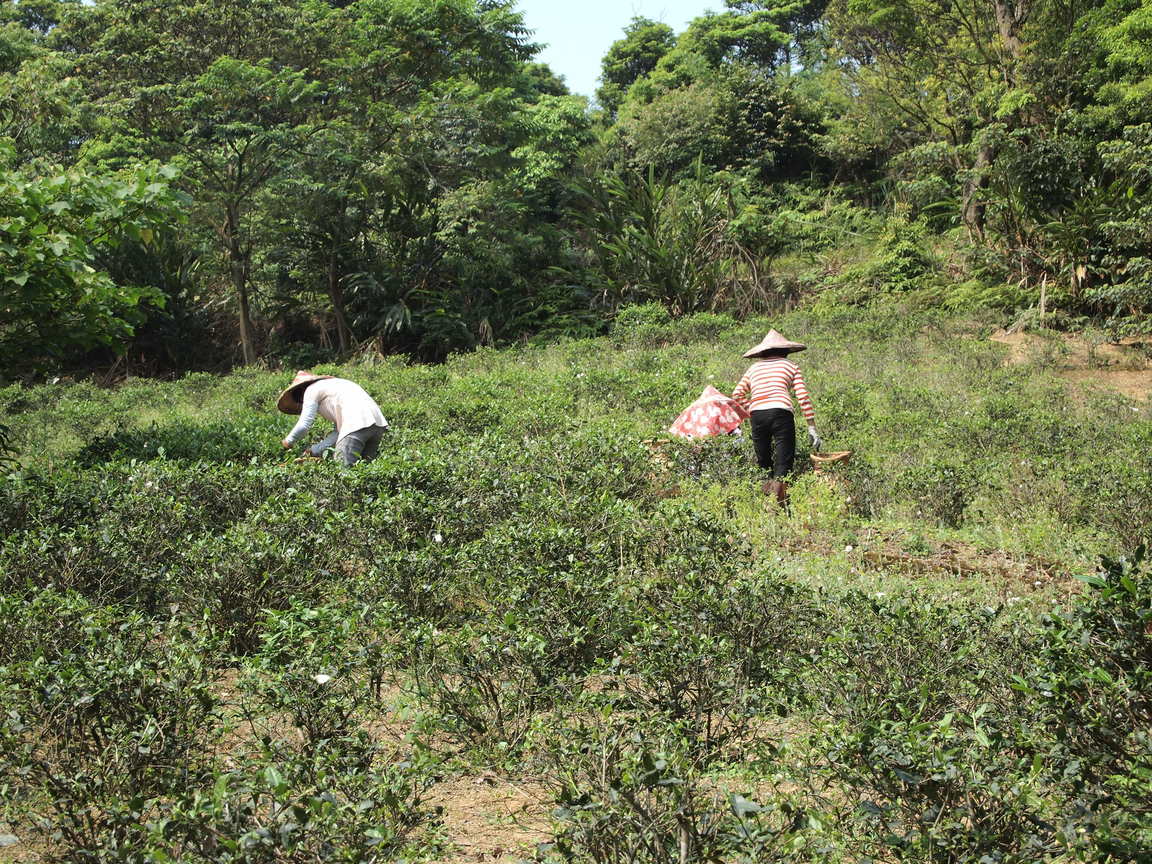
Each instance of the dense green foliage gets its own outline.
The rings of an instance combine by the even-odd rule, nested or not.
[[[147,303],[163,304],[165,297],[157,288],[118,284],[100,265],[130,248],[130,253],[149,247],[156,233],[167,228],[176,216],[176,203],[168,184],[172,171],[139,169],[128,177],[99,176],[75,170],[56,176],[30,178],[18,170],[0,176],[0,228],[6,240],[0,247],[0,301],[5,315],[0,327],[0,364],[19,367],[29,356],[70,357],[72,352],[102,344],[122,347],[133,334],[132,325],[144,320]]]
[[[609,338],[469,353],[439,366],[369,363],[344,370],[375,394],[394,426],[378,462],[344,470],[329,462],[286,464],[277,444],[290,420],[272,407],[285,375],[250,369],[221,378],[198,373],[170,383],[136,380],[111,390],[69,381],[0,391],[23,461],[0,481],[0,818],[63,861],[446,860],[431,796],[445,778],[496,773],[529,782],[553,814],[544,861],[1134,861],[1149,842],[1151,573],[1137,546],[1152,524],[1152,489],[1145,465],[1152,424],[1126,401],[1094,391],[1072,391],[1044,365],[1008,366],[980,324],[906,306],[775,321],[813,346],[802,358],[829,446],[857,453],[834,474],[797,479],[791,519],[766,509],[745,439],[646,445],[707,380],[726,388],[744,369],[739,354],[767,325],[705,313],[674,320],[660,304],[626,308]],[[967,568],[938,555],[963,546],[977,557]],[[1022,569],[996,569],[1005,554]]]
[[[508,0],[295,0],[155,2],[144,16],[130,0],[8,0],[0,5],[0,103],[4,220],[0,225],[3,375],[25,375],[127,353],[138,368],[180,372],[272,357],[292,364],[349,357],[357,348],[440,360],[452,351],[540,336],[600,334],[620,303],[658,299],[679,315],[702,310],[761,315],[811,299],[825,305],[866,304],[881,294],[927,289],[949,306],[987,306],[1059,327],[1096,317],[1115,332],[1143,332],[1151,301],[1152,54],[1147,5],[1139,0],[977,0],[913,3],[902,0],[731,0],[677,34],[664,24],[636,17],[603,59],[598,105],[590,105],[539,63],[521,15]],[[163,208],[113,213],[92,197],[160,163],[171,173]],[[82,317],[78,332],[27,339],[29,315],[44,327]],[[113,242],[106,221],[146,230],[152,242]],[[92,289],[78,310],[70,301],[84,285]],[[61,195],[78,199],[65,214]]]

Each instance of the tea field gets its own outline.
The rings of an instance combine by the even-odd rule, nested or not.
[[[347,470],[326,462],[294,464],[278,444],[293,422],[273,408],[291,369],[127,382],[108,390],[77,381],[0,389],[0,405],[19,454],[0,482],[0,833],[15,835],[0,860],[100,862],[430,861],[659,862],[1113,862],[1145,860],[1152,843],[1152,572],[1140,545],[1152,533],[1151,406],[1063,373],[1059,340],[1022,360],[991,338],[994,322],[894,306],[746,322],[705,314],[673,322],[653,307],[632,307],[607,338],[463,354],[437,366],[370,359],[339,369],[374,394],[393,426],[377,462]],[[769,323],[811,347],[800,356],[827,449],[855,451],[850,462],[796,479],[790,517],[766,506],[747,439],[664,443],[660,431],[709,383],[729,392]]]

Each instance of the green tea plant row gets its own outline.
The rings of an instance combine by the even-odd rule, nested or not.
[[[793,330],[816,345],[807,368],[830,441],[859,450],[841,491],[800,482],[797,508],[842,496],[821,528],[760,511],[763,534],[747,530],[756,476],[743,441],[665,447],[671,465],[654,462],[645,440],[710,378],[727,375],[752,329],[707,315],[672,324],[641,308],[608,341],[472,355],[441,367],[363,366],[347,371],[378,393],[396,429],[380,461],[348,471],[326,464],[286,465],[276,447],[284,422],[267,408],[283,376],[265,372],[129,384],[108,392],[82,384],[3,392],[23,462],[0,483],[0,817],[52,859],[74,861],[441,861],[453,853],[427,792],[446,774],[496,771],[534,780],[554,810],[552,839],[535,853],[544,861],[1128,861],[1152,845],[1152,577],[1136,539],[1149,529],[1137,454],[1150,434],[1147,417],[1105,397],[1085,406],[1035,370],[1003,370],[972,324],[870,312],[858,321],[792,319]],[[911,521],[926,530],[979,539],[994,525],[1017,547],[1077,561],[1088,550],[1108,555],[1066,606],[1000,601],[974,587],[945,596],[922,590],[882,591],[795,576],[794,558],[806,554],[808,572],[839,566],[821,547],[765,546],[764,537],[821,541]]]
[[[716,540],[715,527],[672,508],[658,524],[636,524],[600,549],[581,549],[575,540],[593,536],[570,527],[506,542],[544,541],[566,566],[500,556],[500,575],[455,567],[440,570],[435,594],[384,566],[358,579],[314,577],[314,594],[240,622],[205,605],[189,616],[175,603],[151,616],[127,603],[97,603],[73,589],[31,588],[6,594],[3,743],[6,805],[21,825],[39,824],[64,859],[141,860],[388,859],[430,818],[420,798],[448,758],[541,778],[559,804],[555,855],[568,860],[664,860],[686,842],[693,859],[821,860],[865,854],[913,860],[1132,860],[1149,841],[1149,578],[1141,560],[1111,563],[1092,583],[1092,597],[1070,612],[1037,620],[1007,609],[851,594],[831,597],[764,571],[727,572],[749,556]],[[398,745],[372,733],[391,710],[385,697],[397,687],[422,716]],[[421,847],[431,855],[435,835],[425,823]],[[624,569],[611,557],[624,547]]]

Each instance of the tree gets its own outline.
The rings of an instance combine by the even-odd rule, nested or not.
[[[660,60],[672,49],[676,42],[675,32],[668,25],[638,16],[625,29],[625,36],[611,45],[601,64],[601,85],[596,94],[598,102],[608,115],[614,118],[629,88],[636,81],[652,72]]]
[[[69,8],[80,4],[83,0],[18,0],[5,0],[0,6],[0,23],[13,23],[29,31],[42,36],[50,32],[60,21]]]
[[[818,115],[791,85],[790,48],[798,37],[792,30],[811,20],[822,3],[729,2],[730,12],[697,17],[647,74],[633,82],[620,105],[612,132],[623,158],[617,161],[642,171],[651,166],[660,172],[684,172],[698,159],[713,169],[754,169],[765,181],[801,174],[812,167],[815,148],[812,138],[819,130]]]
[[[142,167],[119,175],[101,175],[74,169],[44,176],[9,168],[15,153],[9,144],[0,153],[0,187],[0,369],[29,371],[66,360],[76,352],[103,346],[122,349],[143,317],[142,306],[164,302],[159,292],[113,280],[103,262],[127,245],[148,244],[177,220],[182,199],[169,186],[176,172],[169,168]]]
[[[68,76],[69,61],[49,50],[47,35],[73,3],[39,0],[35,2],[5,3],[0,6],[0,126],[13,145],[19,162],[62,157],[74,149],[74,143],[81,134],[81,118],[84,108],[82,86]]]
[[[534,52],[519,14],[506,2],[477,3],[458,0],[418,3],[391,0],[365,0],[350,7],[327,87],[334,97],[324,104],[326,131],[311,142],[301,168],[280,191],[293,195],[290,219],[307,252],[293,256],[301,288],[321,281],[329,298],[341,347],[362,334],[403,341],[425,326],[441,335],[417,344],[437,355],[467,338],[462,321],[471,298],[448,302],[456,286],[444,271],[447,255],[442,205],[460,190],[507,173],[515,161],[511,154],[525,134],[518,124],[520,106],[546,99],[540,89],[563,87],[545,67],[524,67]]]
[[[535,62],[524,64],[518,76],[517,92],[529,101],[545,96],[566,96],[571,94],[563,76],[557,76],[547,64]]]
[[[84,159],[94,164],[114,166],[144,155],[184,165],[183,182],[195,201],[193,229],[210,229],[224,273],[235,300],[243,361],[252,363],[258,356],[251,305],[250,278],[254,251],[251,222],[258,200],[272,179],[288,169],[310,130],[310,110],[319,90],[314,73],[326,42],[325,24],[333,10],[318,4],[264,0],[241,3],[207,0],[189,3],[160,0],[143,14],[139,5],[128,0],[108,0],[67,16],[54,36],[56,44],[73,56],[91,97],[106,118],[82,150]]]
[[[793,63],[798,62],[805,67],[814,67],[820,65],[824,59],[820,37],[829,0],[725,0],[725,5],[735,13],[743,15],[760,14],[757,24],[769,39],[780,43],[774,55],[770,57],[771,64],[790,69]],[[783,41],[779,36],[787,36]],[[770,43],[764,43],[767,48]]]
[[[327,296],[336,334],[336,348],[343,355],[350,351],[356,339],[347,314],[347,284],[352,275],[373,266],[367,242],[367,233],[379,190],[370,167],[374,152],[363,129],[348,118],[337,116],[330,119],[308,142],[301,162],[277,182],[267,207],[268,227],[274,238],[267,262],[284,274],[279,280],[292,296],[281,294],[280,303],[295,306],[302,296]]]
[[[662,174],[687,169],[698,157],[711,167],[723,165],[728,148],[734,106],[731,91],[714,78],[661,92],[650,102],[627,102],[621,113],[615,131],[623,145],[628,163],[641,171],[653,168]]]
[[[377,269],[379,244],[369,243],[369,234],[389,222],[386,189],[407,188],[423,208],[484,166],[505,161],[517,140],[499,141],[490,131],[508,128],[517,86],[533,101],[541,98],[521,67],[535,51],[511,2],[500,0],[360,0],[348,3],[199,0],[189,3],[161,0],[145,14],[131,0],[107,0],[70,16],[55,41],[75,62],[105,120],[83,149],[85,159],[109,166],[142,152],[188,165],[183,181],[195,200],[190,237],[216,249],[223,277],[234,295],[245,362],[255,359],[254,297],[280,280],[275,267],[285,264],[303,295],[323,284],[336,321],[337,343],[346,350],[355,338],[344,305],[352,277]],[[431,230],[405,220],[402,231]],[[537,73],[539,87],[556,86]]]
[[[171,115],[183,130],[173,155],[189,163],[192,189],[199,207],[204,208],[225,253],[228,272],[236,296],[244,363],[256,362],[256,349],[251,315],[250,286],[253,244],[249,212],[272,179],[288,169],[314,128],[308,115],[309,102],[316,95],[317,85],[307,82],[302,74],[222,57],[201,76],[182,85]]]

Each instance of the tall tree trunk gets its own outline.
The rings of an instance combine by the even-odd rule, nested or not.
[[[257,358],[254,341],[254,329],[251,318],[248,285],[248,257],[240,238],[240,220],[238,207],[229,204],[226,209],[226,219],[224,229],[224,238],[228,254],[229,269],[238,305],[238,314],[240,334],[244,363],[250,365],[256,362]]]
[[[969,177],[964,184],[962,203],[962,220],[973,239],[983,240],[985,235],[986,205],[983,194],[990,184],[989,170],[995,157],[995,151],[991,144],[985,140],[981,140],[978,146],[975,160]]]
[[[1021,65],[1025,58],[1025,44],[1021,34],[1032,11],[1035,0],[994,0],[993,4],[996,23],[1002,48],[1001,57],[1001,73],[1005,84],[1012,89],[1021,85]],[[1021,110],[1021,118],[1026,125],[1044,125],[1043,112],[1039,104],[1034,102],[1025,105]]]
[[[245,366],[256,363],[257,357],[254,345],[253,328],[250,316],[250,305],[246,281],[242,281],[237,287],[238,313],[242,348]]]
[[[997,26],[1001,41],[1006,53],[1008,62],[1004,71],[1006,82],[1011,86],[1016,86],[1016,66],[1023,57],[1023,42],[1019,34],[1031,12],[1032,0],[994,0],[994,10]]]
[[[342,355],[347,354],[350,344],[350,333],[345,315],[343,290],[340,284],[336,253],[335,240],[330,251],[328,271],[328,289],[335,317],[339,350]]]

